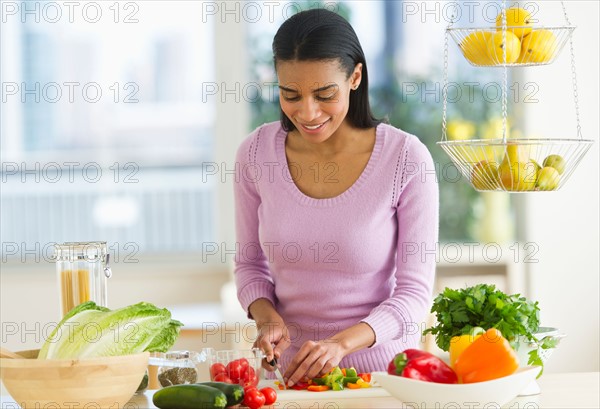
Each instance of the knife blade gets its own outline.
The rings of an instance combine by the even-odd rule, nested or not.
[[[279,367],[277,367],[277,360],[275,357],[269,362],[269,365],[273,366],[275,369],[274,373],[277,378],[277,379],[284,389],[287,389],[287,386],[281,373]]]

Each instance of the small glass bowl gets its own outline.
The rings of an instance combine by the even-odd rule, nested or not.
[[[211,381],[225,382],[244,386],[249,385],[257,386],[260,379],[260,371],[264,354],[260,349],[256,348],[248,350],[216,350],[209,348],[205,350],[207,354],[207,360],[209,367],[209,373]]]

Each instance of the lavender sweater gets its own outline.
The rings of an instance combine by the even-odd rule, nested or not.
[[[288,166],[285,153],[285,141],[287,134],[276,121],[259,127],[243,141],[237,152],[236,167],[239,172],[235,185],[236,224],[237,242],[235,277],[239,301],[246,312],[251,303],[261,297],[271,301],[289,328],[292,343],[279,360],[284,369],[305,341],[323,339],[359,322],[365,322],[373,328],[377,338],[374,345],[346,356],[340,363],[341,368],[353,366],[361,373],[384,369],[397,352],[417,346],[431,302],[431,295],[435,269],[435,252],[438,233],[439,194],[432,158],[426,147],[414,136],[385,124],[377,126],[374,149],[366,167],[356,182],[347,190],[334,198],[316,199],[304,195],[293,182],[291,176],[298,169]]]

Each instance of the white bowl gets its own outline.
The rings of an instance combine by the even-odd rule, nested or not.
[[[538,345],[533,342],[529,342],[525,337],[521,337],[519,342],[514,345],[516,351],[520,362],[520,366],[526,366],[529,358],[529,352],[537,349]],[[561,339],[567,335],[560,332],[557,328],[551,327],[540,327],[538,331],[534,334],[537,339],[541,341],[546,338],[553,338],[557,343],[557,347]],[[542,349],[539,351],[540,357],[545,364],[556,348],[551,348],[549,349]]]
[[[446,384],[427,382],[388,374],[384,372],[372,372],[372,378],[393,396],[411,407],[425,408],[450,407],[498,407],[505,404],[515,397],[535,379],[541,368],[534,366],[521,368],[512,375],[489,381],[467,384]]]

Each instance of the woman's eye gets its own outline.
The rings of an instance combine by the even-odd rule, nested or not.
[[[316,98],[317,99],[321,101],[331,101],[335,99],[336,94],[333,94],[325,96],[317,95]]]
[[[294,102],[300,100],[300,98],[299,96],[291,97],[283,95],[283,99],[286,101]]]

